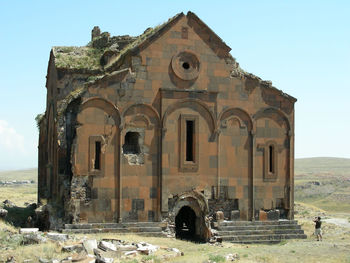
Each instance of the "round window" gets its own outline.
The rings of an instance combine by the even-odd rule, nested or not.
[[[200,64],[198,59],[196,55],[190,51],[182,51],[177,54],[172,58],[171,65],[174,72],[177,77],[183,80],[192,80],[198,77],[200,69]]]

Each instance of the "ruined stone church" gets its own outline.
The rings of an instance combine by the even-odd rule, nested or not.
[[[84,47],[53,47],[50,54],[46,85],[47,91],[46,112],[37,118],[40,130],[39,143],[39,177],[38,196],[39,202],[50,206],[50,220],[62,223],[157,222],[169,220],[181,225],[192,220],[196,225],[196,232],[205,222],[205,218],[221,210],[226,220],[256,221],[277,218],[293,219],[294,145],[294,108],[295,98],[274,87],[271,83],[241,69],[235,58],[231,56],[229,46],[192,12],[178,14],[160,26],[146,29],[140,36],[112,36],[96,27],[92,31],[91,41]]]

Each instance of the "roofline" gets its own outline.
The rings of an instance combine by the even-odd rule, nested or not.
[[[203,36],[203,32],[207,33],[209,34],[205,34],[211,37],[208,39],[203,39],[211,48],[215,49],[217,46],[223,50],[225,52],[220,52],[220,50],[215,50],[215,53],[220,57],[224,57],[228,56],[231,49],[211,28],[206,24],[194,13],[190,11],[188,11],[187,16],[190,22],[191,18],[194,21],[201,27],[200,32],[196,32],[199,36]],[[193,30],[196,31],[196,28],[193,27]],[[204,27],[205,31],[202,31]]]
[[[129,49],[124,53],[119,56],[116,60],[106,67],[105,68],[106,71],[112,71],[116,69],[123,62],[125,58],[131,54],[136,54],[143,50],[147,47],[155,40],[161,35],[166,32],[169,28],[175,24],[183,17],[184,17],[184,13],[182,12],[177,14],[159,27],[157,30],[144,39],[138,44],[136,46]],[[138,37],[142,37],[142,33],[141,35]]]

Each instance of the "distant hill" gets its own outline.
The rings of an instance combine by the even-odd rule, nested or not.
[[[328,211],[339,212],[346,212],[350,211],[350,159],[346,158],[317,157],[319,158],[304,158],[295,160],[295,200],[299,202],[310,204]]]
[[[335,175],[346,175],[350,176],[350,159],[348,158],[321,157],[316,157],[312,158],[301,158],[295,160],[295,175],[306,174],[323,174],[327,173]]]
[[[4,171],[0,171],[0,180],[35,180],[33,181],[37,182],[37,168],[33,168],[33,169],[20,170]]]

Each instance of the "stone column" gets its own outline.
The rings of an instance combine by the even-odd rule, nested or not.
[[[216,139],[217,143],[217,184],[216,199],[218,199],[220,195],[220,156],[221,152],[220,145],[220,130],[214,131]]]
[[[166,194],[166,188],[164,185],[164,181],[163,166],[163,162],[162,164],[163,158],[163,153],[165,152],[163,146],[163,142],[167,128],[162,127],[161,132],[161,154],[160,152],[161,158],[160,157],[161,162],[160,166],[161,164],[160,183],[161,183],[160,188],[160,195],[161,209],[161,213],[164,214],[168,212],[168,202]]]
[[[255,173],[255,169],[256,149],[256,135],[254,129],[250,131],[250,137],[251,147],[250,151],[251,155],[251,165],[250,186],[251,191],[250,195],[251,201],[250,199],[251,205],[251,220],[254,221],[255,221],[255,196],[254,185]]]
[[[161,221],[162,217],[161,218],[162,204],[162,139],[163,141],[162,127],[158,127],[157,133],[158,141],[158,182],[157,201],[157,221]]]
[[[289,165],[288,170],[289,174],[288,178],[289,178],[288,186],[287,186],[289,189],[289,209],[288,218],[289,220],[293,220],[294,218],[294,136],[292,131],[289,131],[288,136],[289,147],[288,151],[289,153],[289,159],[288,161]]]
[[[118,217],[118,223],[120,223],[122,222],[122,218],[121,214],[122,210],[122,168],[121,170],[122,162],[122,150],[121,152],[122,144],[122,137],[123,125],[121,125],[119,126],[119,130],[118,147],[118,168],[117,173],[118,173],[119,197]]]

